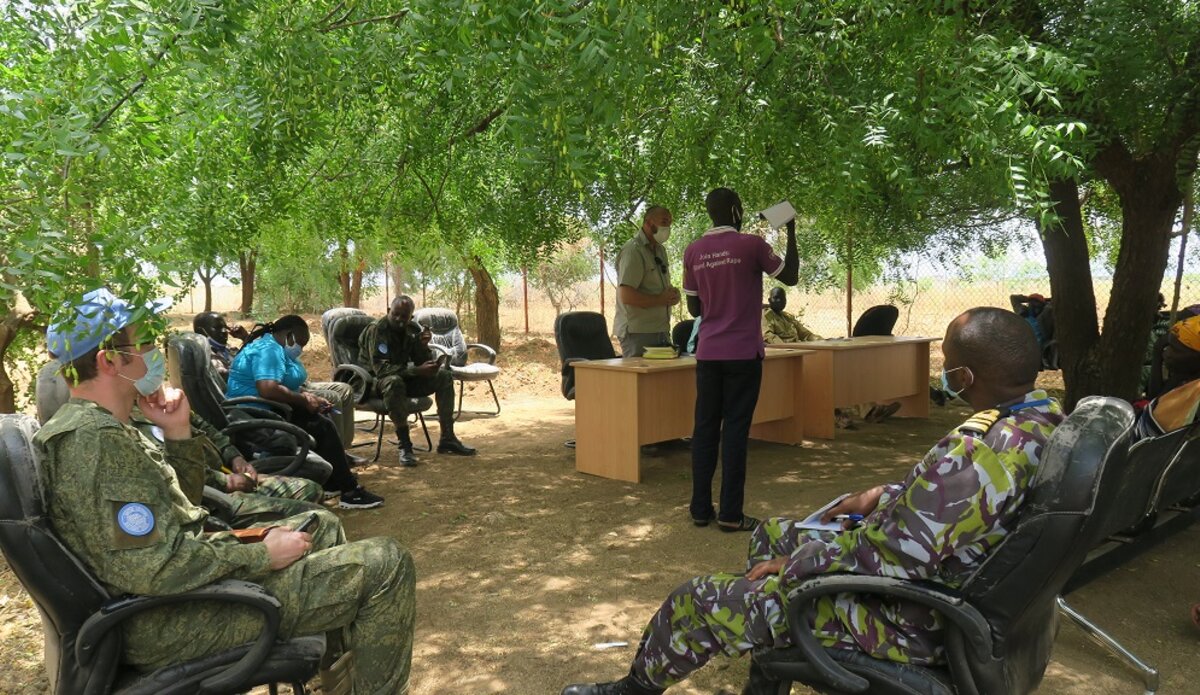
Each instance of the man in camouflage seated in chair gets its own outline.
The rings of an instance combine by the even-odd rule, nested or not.
[[[270,526],[260,542],[242,543],[230,532],[205,533],[206,512],[194,503],[200,496],[211,442],[192,431],[188,402],[182,392],[162,385],[166,362],[148,325],[137,319],[147,314],[103,289],[90,292],[55,317],[47,334],[48,349],[61,364],[72,396],[35,436],[49,521],[60,539],[111,594],[174,595],[227,578],[255,582],[280,601],[281,638],[326,633],[354,655],[353,690],[362,693],[402,693],[407,691],[415,610],[415,578],[411,556],[392,538],[371,538],[347,544],[333,516],[324,509],[255,526]],[[152,670],[250,642],[261,632],[261,618],[243,606],[211,602],[196,602],[155,608],[124,623],[122,659],[135,667]],[[162,442],[146,436],[129,424],[134,404],[162,433]],[[312,534],[293,530],[315,512],[322,521]],[[156,302],[150,314],[165,308]]]
[[[1030,326],[1014,313],[994,308],[974,308],[950,323],[943,345],[945,360],[943,387],[950,396],[960,396],[979,412],[939,441],[901,482],[879,486],[845,498],[823,515],[828,522],[836,515],[862,515],[861,522],[840,532],[805,530],[794,519],[768,518],[753,531],[745,575],[721,574],[691,579],[672,592],[647,627],[628,675],[616,682],[567,686],[561,695],[648,695],[661,693],[719,654],[738,655],[756,648],[790,646],[785,604],[788,592],[799,580],[825,573],[849,573],[927,580],[954,587],[968,577],[1014,525],[1050,434],[1064,417],[1060,406],[1034,387],[1040,366],[1040,351]],[[820,598],[811,625],[825,647],[862,651],[876,658],[916,664],[937,664],[943,657],[941,620],[934,612],[920,605],[868,596],[847,594]],[[766,677],[752,669],[752,683]]]

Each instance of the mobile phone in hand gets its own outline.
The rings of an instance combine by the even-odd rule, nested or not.
[[[319,521],[319,516],[314,512],[309,515],[295,530],[298,532],[310,532],[315,529]]]

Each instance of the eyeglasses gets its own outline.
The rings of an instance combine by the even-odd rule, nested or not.
[[[668,271],[666,263],[658,256],[654,256],[654,259],[661,273],[666,274]]]

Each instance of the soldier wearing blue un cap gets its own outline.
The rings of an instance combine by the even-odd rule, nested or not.
[[[258,582],[281,603],[280,637],[342,632],[341,646],[354,652],[354,669],[344,669],[356,693],[399,693],[407,691],[415,601],[413,564],[410,555],[392,538],[374,538],[315,550],[311,533],[296,531],[309,513],[252,526],[272,526],[261,542],[242,544],[228,532],[205,533],[206,510],[198,506],[205,478],[207,437],[192,435],[189,405],[181,392],[162,385],[162,357],[144,320],[167,307],[160,301],[139,308],[103,289],[91,292],[59,314],[47,335],[48,348],[69,374],[71,398],[35,435],[48,519],[62,542],[90,569],[111,595],[174,595],[227,578]],[[123,625],[122,660],[146,671],[201,657],[254,640],[262,620],[240,606],[196,601],[137,614]],[[129,424],[134,404],[162,433],[161,444]],[[327,654],[331,663],[349,664],[337,654]]]
[[[64,307],[54,319],[46,335],[48,351],[62,366],[64,375],[78,383],[95,375],[95,358],[104,344],[105,352],[117,353],[129,358],[139,358],[146,366],[146,373],[136,379],[119,372],[122,377],[131,380],[141,396],[148,396],[158,391],[165,377],[165,358],[148,336],[126,335],[132,332],[126,330],[142,318],[158,314],[169,308],[172,302],[169,298],[156,299],[139,308],[116,296],[106,288],[100,288],[84,294],[80,302]],[[135,348],[134,352],[122,351],[123,348]],[[119,333],[125,342],[115,341]],[[142,346],[150,348],[144,351],[135,349]],[[128,364],[132,359],[123,359],[122,364]]]

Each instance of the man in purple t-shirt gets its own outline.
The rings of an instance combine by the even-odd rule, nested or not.
[[[697,353],[697,396],[692,447],[693,487],[690,511],[695,526],[707,526],[715,517],[722,532],[751,531],[759,521],[743,514],[746,457],[749,432],[761,382],[764,346],[761,328],[762,277],[764,273],[791,287],[799,280],[794,220],[787,223],[787,246],[784,259],[780,259],[761,237],[740,233],[744,212],[739,196],[728,188],[718,188],[707,194],[706,207],[714,226],[685,249],[682,287],[690,314],[701,319]],[[722,471],[719,515],[713,512],[712,483],[720,448]]]

